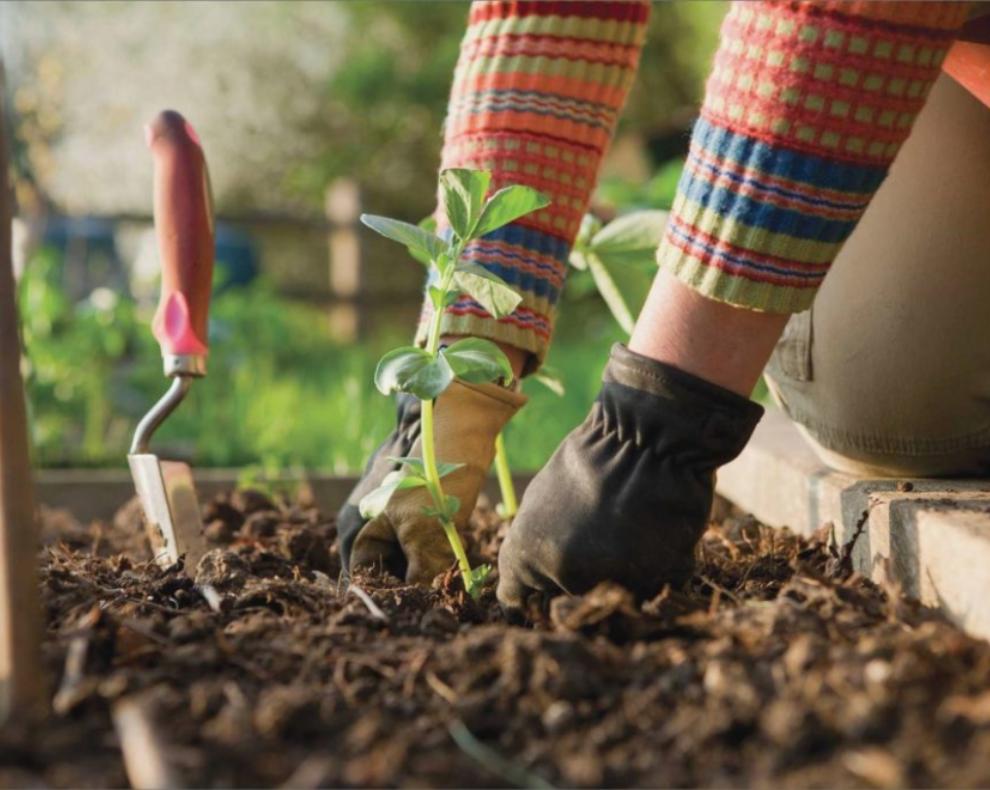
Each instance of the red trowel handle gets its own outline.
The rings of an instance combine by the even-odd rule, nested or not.
[[[153,323],[153,332],[161,347],[167,375],[204,375],[207,350],[207,328],[214,256],[214,231],[209,178],[203,150],[192,126],[178,112],[167,110],[160,113],[145,129],[154,164],[154,218],[162,267],[161,299]]]

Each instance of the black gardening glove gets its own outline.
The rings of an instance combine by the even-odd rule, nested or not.
[[[397,401],[397,416],[396,427],[369,459],[360,480],[337,515],[336,521],[342,567],[346,573],[349,566],[351,553],[355,539],[367,520],[361,515],[358,505],[364,496],[379,487],[387,474],[398,469],[400,465],[389,459],[409,456],[413,445],[419,437],[421,409],[419,400],[411,394],[399,394]]]
[[[644,599],[655,594],[667,583],[680,584],[693,573],[695,546],[706,527],[713,499],[715,469],[739,455],[764,411],[757,403],[673,367],[636,354],[617,343],[604,372],[602,389],[587,419],[567,437],[528,488],[499,556],[498,600],[511,613],[520,613],[532,592],[582,594],[601,581],[616,581]]]

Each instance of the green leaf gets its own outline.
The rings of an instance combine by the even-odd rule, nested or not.
[[[431,355],[423,349],[413,346],[403,346],[388,352],[381,358],[377,366],[374,377],[376,386],[382,394],[387,395],[397,391],[405,391],[405,385],[409,380],[431,361]]]
[[[389,455],[388,459],[400,465],[408,467],[412,472],[425,478],[426,472],[424,462],[422,458],[414,456],[406,456],[398,457]]]
[[[644,302],[656,270],[655,254],[664,232],[668,215],[665,211],[643,210],[620,217],[594,233],[589,245],[583,249],[573,251],[568,261],[576,268],[590,270],[593,281],[616,320],[625,332],[631,333],[636,315]],[[593,227],[586,215],[583,227]]]
[[[466,463],[452,463],[438,462],[437,466],[438,472],[438,476],[442,478],[457,470],[466,466]]]
[[[573,249],[568,258],[568,263],[577,270],[582,271],[586,271],[588,267],[586,252],[583,250]]]
[[[380,392],[387,395],[397,391],[410,393],[422,400],[433,400],[446,389],[453,380],[454,374],[447,360],[441,356],[433,357],[423,349],[411,346],[404,346],[389,352],[381,358],[375,373],[375,383]]]
[[[591,240],[598,232],[602,227],[602,222],[597,217],[590,213],[586,213],[582,220],[573,248],[580,251],[585,249],[591,244]]]
[[[550,204],[550,199],[536,190],[522,185],[511,185],[496,192],[485,204],[476,227],[472,234],[472,238],[480,237],[534,211],[544,208]]]
[[[462,260],[457,264],[456,271],[463,272],[485,278],[506,287],[511,287],[500,277],[476,262],[469,260]]]
[[[472,237],[474,228],[480,217],[485,196],[491,181],[491,173],[486,171],[452,168],[442,171],[440,176],[441,188],[443,193],[445,206],[451,227],[462,241]]]
[[[404,245],[420,262],[424,256],[434,261],[447,247],[443,240],[431,233],[415,225],[390,218],[376,215],[362,214],[360,218],[361,222],[371,229],[383,236]]]
[[[626,333],[632,334],[635,317],[645,300],[652,278],[651,273],[625,262],[616,263],[604,260],[596,254],[589,254],[587,258],[589,269],[599,292],[615,319]]]
[[[482,338],[462,338],[440,352],[447,360],[457,377],[472,383],[484,383],[501,379],[507,381],[513,379],[513,372],[507,357],[494,342]]]
[[[443,309],[446,305],[446,301],[448,294],[438,287],[430,285],[428,288],[429,297],[434,309],[438,310]]]
[[[468,593],[473,597],[477,597],[478,593],[492,573],[492,566],[488,564],[483,564],[472,569],[468,577],[464,579],[465,587]]]
[[[426,476],[425,464],[422,458],[413,456],[395,457],[390,456],[389,459],[395,462],[406,466],[411,469],[414,473],[425,478]],[[442,478],[447,475],[465,466],[465,463],[451,463],[437,462],[438,476]]]
[[[473,224],[480,220],[487,193],[491,185],[492,174],[488,171],[478,170],[472,170],[469,180],[470,215]]]
[[[363,497],[359,503],[359,510],[363,518],[369,519],[377,517],[384,511],[395,491],[409,489],[426,486],[427,482],[425,478],[399,470],[395,470],[386,475],[380,486]]]
[[[522,301],[522,297],[499,277],[478,264],[468,261],[461,261],[454,275],[454,281],[458,287],[482,305],[489,314],[496,318],[500,318],[510,315]]]
[[[437,229],[437,222],[434,216],[430,215],[421,220],[417,225],[419,228],[432,236],[439,238],[436,233]],[[408,248],[409,253],[419,262],[428,267],[435,262],[437,256],[431,256],[419,249]]]
[[[437,356],[411,379],[405,391],[411,393],[421,400],[434,400],[448,388],[455,378],[454,374],[447,360],[441,356]]]
[[[473,225],[480,218],[486,195],[491,183],[491,172],[482,170],[462,169],[451,169],[446,171],[452,179],[452,185],[458,192],[468,211],[469,222]]]
[[[536,372],[532,374],[532,378],[555,394],[562,398],[565,394],[565,389],[562,376],[560,372],[554,368],[544,365]]]
[[[655,210],[645,210],[633,212],[617,218],[596,233],[590,243],[591,250],[602,259],[612,263],[631,262],[654,262],[655,254],[664,234],[668,216],[668,212]]]
[[[448,495],[444,499],[444,506],[439,509],[433,506],[424,506],[420,511],[425,515],[432,518],[436,518],[445,521],[452,521],[460,508],[460,501],[456,496]]]

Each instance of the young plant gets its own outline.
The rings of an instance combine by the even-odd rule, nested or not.
[[[475,262],[461,259],[467,246],[472,241],[549,204],[547,197],[529,187],[514,185],[499,190],[486,200],[492,175],[485,171],[451,169],[441,172],[440,182],[443,202],[451,233],[447,241],[426,228],[377,215],[361,215],[361,221],[374,231],[405,246],[429,271],[427,292],[433,309],[425,347],[403,346],[384,354],[375,372],[375,385],[385,396],[397,392],[413,393],[421,402],[422,457],[393,458],[401,468],[387,476],[380,487],[361,500],[360,507],[363,517],[373,518],[384,510],[395,491],[425,487],[433,504],[423,512],[438,521],[453,549],[466,590],[476,598],[491,569],[488,565],[472,569],[453,520],[461,505],[457,497],[443,493],[442,478],[461,466],[443,462],[436,457],[434,433],[434,401],[457,378],[473,383],[512,380],[513,372],[506,356],[493,342],[480,338],[463,338],[441,349],[441,323],[444,309],[454,303],[461,293],[466,293],[497,319],[511,314],[522,299],[506,282]]]
[[[501,501],[496,507],[496,513],[504,519],[514,518],[518,510],[518,500],[506,451],[503,432],[498,434],[496,441],[495,467],[501,495]],[[562,377],[558,371],[548,366],[544,365],[529,378],[538,382],[558,396],[563,397],[565,393]]]
[[[663,235],[667,219],[667,212],[656,210],[640,210],[621,216],[603,227],[602,222],[591,214],[585,216],[568,262],[578,270],[590,272],[596,287],[616,321],[627,334],[632,334],[635,317],[644,302],[656,270],[655,254]]]
[[[518,510],[518,500],[505,447],[504,436],[501,431],[496,437],[495,450],[496,450],[494,463],[502,501],[496,507],[496,513],[504,519],[514,518]]]

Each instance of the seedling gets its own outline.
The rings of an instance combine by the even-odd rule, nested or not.
[[[428,229],[386,217],[362,214],[361,221],[374,231],[405,246],[428,270],[428,291],[432,312],[425,347],[403,346],[384,354],[375,372],[375,385],[385,396],[397,392],[413,393],[421,402],[422,457],[394,458],[401,467],[387,476],[380,487],[362,499],[359,510],[366,519],[382,513],[395,491],[426,487],[433,504],[423,512],[438,521],[452,548],[467,592],[476,598],[491,570],[488,564],[472,569],[453,520],[461,505],[457,497],[444,494],[441,479],[462,465],[445,463],[436,457],[434,431],[434,400],[449,387],[456,377],[471,383],[510,382],[513,376],[510,363],[498,346],[484,338],[465,338],[441,348],[441,322],[444,309],[454,303],[462,292],[468,294],[496,319],[512,314],[522,299],[506,282],[475,262],[461,259],[467,246],[472,241],[549,204],[547,197],[529,187],[514,185],[500,189],[486,200],[491,180],[490,172],[451,168],[441,173],[440,182],[444,208],[452,234],[445,240]]]
[[[656,210],[640,210],[621,216],[603,227],[602,222],[591,214],[585,216],[568,261],[577,270],[590,272],[596,287],[616,321],[627,334],[632,334],[635,317],[644,302],[656,269],[655,254],[663,235],[667,220],[667,212]]]
[[[501,501],[496,507],[496,511],[499,516],[506,519],[513,518],[518,510],[518,500],[505,447],[504,434],[500,432],[496,439],[494,464],[501,495]],[[563,396],[564,388],[560,374],[547,366],[544,366],[530,377],[542,384],[559,396]],[[437,222],[432,215],[418,222],[418,227],[432,233],[436,232]],[[410,254],[425,265],[429,265],[429,258],[427,254],[410,249]]]
[[[504,435],[500,432],[497,437],[495,446],[496,452],[494,462],[501,495],[501,503],[495,507],[497,514],[505,519],[513,518],[518,510],[518,499],[516,493],[511,470],[505,448]]]
[[[501,501],[496,507],[496,513],[504,519],[514,518],[518,510],[518,500],[505,447],[504,434],[500,433],[496,440],[495,468],[501,495]],[[560,397],[564,397],[565,391],[561,374],[555,369],[545,365],[530,377]]]

